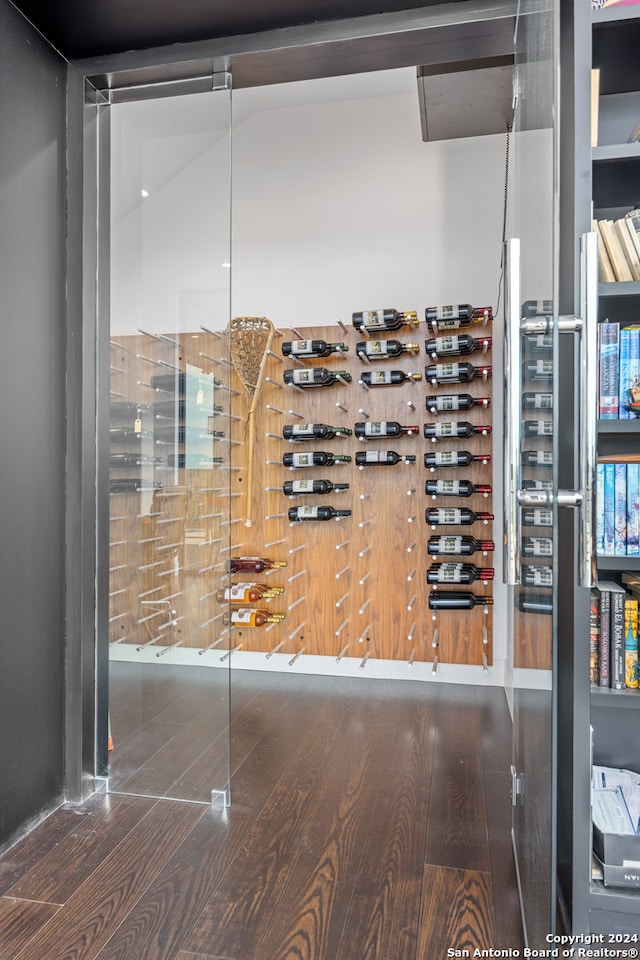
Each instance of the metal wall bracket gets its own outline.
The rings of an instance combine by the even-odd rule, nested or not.
[[[518,774],[515,765],[510,765],[511,783],[511,802],[513,807],[517,806],[518,802],[518,797],[524,797],[524,779],[523,774]]]

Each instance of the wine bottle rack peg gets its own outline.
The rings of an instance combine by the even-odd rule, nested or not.
[[[220,549],[220,553],[232,551],[237,549],[241,549],[244,545],[241,543],[235,543],[237,544],[232,544]]]
[[[266,460],[265,463],[267,465],[273,465],[282,466],[282,465],[281,461],[277,460]]]
[[[483,645],[488,645],[488,633],[487,629],[485,625],[483,625],[482,628],[482,641]]]
[[[303,550],[306,548],[306,544],[301,544],[296,546],[289,549],[288,552],[290,555],[293,554],[298,551]]]
[[[267,355],[275,358],[278,362],[282,363],[284,362],[284,358],[280,356],[272,350],[268,350]]]
[[[243,518],[235,518],[221,521],[220,526],[221,527],[229,526],[241,522],[243,522]]]
[[[110,365],[110,372],[113,373],[119,374],[120,373],[126,373],[126,370],[122,368],[117,367],[113,365]]]
[[[342,549],[350,544],[350,540],[347,539],[342,541],[337,544],[336,543],[335,549],[338,550]]]
[[[147,564],[141,565],[137,567],[138,572],[145,572],[154,568],[162,565],[164,561],[155,561]],[[115,566],[109,568],[110,573],[126,568],[126,563],[121,565]]]
[[[348,565],[339,570],[335,575],[335,580],[339,579],[344,575],[349,572],[350,568]]]
[[[368,635],[370,631],[370,625],[368,625],[361,634],[358,639],[358,642],[361,643],[365,642],[365,640],[368,640]]]
[[[290,409],[289,411],[288,409],[288,414],[302,420],[306,419],[305,418],[305,416],[294,410]]]
[[[413,595],[407,605],[407,609],[410,613],[412,611],[416,601],[416,595]]]
[[[407,639],[410,643],[413,639],[416,627],[416,622],[414,621],[411,625],[410,629],[407,635]]]
[[[305,651],[305,647],[303,645],[294,655],[288,662],[288,666],[293,666],[297,660]]]
[[[285,542],[285,538],[281,538],[276,540],[265,543],[265,548],[268,548],[274,546],[279,545]],[[266,575],[272,571],[265,571]]]
[[[219,331],[213,330],[203,325],[200,325],[200,329],[214,337],[216,340],[226,335],[224,331]]]
[[[173,650],[177,647],[181,646],[183,640],[177,640],[171,644],[163,647],[160,651],[156,652],[155,656],[158,658]]]
[[[305,625],[304,621],[302,622],[301,622],[289,636],[288,639],[291,640],[295,638],[298,633],[302,630]]]
[[[238,389],[230,387],[225,385],[224,388],[227,393],[235,395],[242,395],[242,391]]]
[[[216,569],[217,568],[217,564],[213,564],[208,566],[201,568],[197,571],[198,575],[203,575],[212,571]]]
[[[301,393],[305,393],[304,388],[296,384],[292,383],[289,383],[285,385],[287,389],[292,389],[297,391]],[[266,381],[270,378],[265,378]]]
[[[416,493],[416,489],[414,486],[413,488],[409,488],[407,491],[407,495],[410,496],[414,495]]]
[[[360,415],[366,419],[370,419],[370,414],[363,409],[359,409],[358,412]]]
[[[484,673],[488,673],[488,661],[486,653],[482,653],[482,669]]]
[[[357,612],[361,615],[365,613],[367,609],[371,602],[370,598],[367,598]]]
[[[285,517],[285,513],[276,513],[274,514],[268,514],[264,516],[264,520],[281,519]],[[231,521],[234,522],[236,521]]]
[[[438,666],[439,660],[437,654],[434,658],[432,666],[432,674],[436,674]]]
[[[341,328],[346,335],[349,331],[345,324],[344,324],[342,320],[338,319],[336,321],[337,323]]]
[[[266,404],[264,409],[267,409],[277,413],[280,414],[284,415],[285,411],[270,404]]]
[[[416,568],[413,568],[407,576],[407,581],[410,582],[415,578],[416,574]]]
[[[370,388],[368,384],[361,379],[359,379],[358,383],[359,383],[361,387],[368,391],[370,390]]]
[[[287,582],[291,583],[292,582],[293,582],[300,577],[305,575],[307,574],[307,570],[302,570],[288,577]]]
[[[371,494],[369,493],[362,493],[364,494],[360,494],[359,498],[360,500],[364,500],[371,497]]]
[[[221,663],[225,661],[231,657],[231,656],[242,648],[242,643],[240,643],[235,646],[227,651],[220,659]]]
[[[225,413],[224,415],[226,419],[228,419],[234,421],[241,421],[244,419],[239,415],[237,415],[229,413]]]
[[[154,366],[161,366],[160,361],[150,358],[145,355],[141,354],[136,354],[136,359],[145,362],[152,364]]]
[[[338,401],[336,401],[335,406],[343,411],[343,412],[348,413],[348,408]]]
[[[348,652],[349,644],[347,643],[340,651],[337,656],[336,659],[336,663],[339,663],[341,660],[346,654]]]
[[[306,598],[303,594],[303,596],[299,598],[289,605],[287,607],[287,611],[291,611],[292,610],[306,599]]]
[[[208,360],[215,364],[221,364],[223,361],[219,358],[214,357],[204,352],[199,352],[198,355],[200,357]]]
[[[160,341],[161,343],[162,338],[158,335],[144,330],[140,328],[137,328],[137,332],[156,341]]]
[[[110,591],[109,593],[109,597],[110,599],[123,594],[127,592],[126,588],[122,588],[122,589]]]
[[[200,493],[208,492],[219,493],[223,496],[228,496],[228,494],[223,493],[224,487],[202,487],[198,489]]]
[[[300,331],[296,328],[290,327],[291,332],[297,337],[297,339],[301,340],[305,339]]]
[[[371,551],[371,549],[370,545],[368,545],[363,548],[364,549],[358,553],[359,557],[361,558]]]
[[[440,629],[436,628],[433,633],[432,642],[432,647],[436,649],[439,645],[439,630]]]
[[[125,394],[111,390],[110,391],[110,397],[120,398],[123,399],[125,398]],[[149,386],[151,386],[148,384],[143,384]]]
[[[407,552],[410,553],[415,549],[417,544],[414,540],[406,549]]]
[[[407,405],[411,411],[415,411],[416,409],[415,404],[411,401],[407,401]]]
[[[222,643],[222,636],[205,647],[198,650],[198,655],[202,655],[209,651],[214,649]]]
[[[147,596],[153,593],[156,593],[162,589],[162,587],[158,586],[145,591],[141,593],[137,594],[137,599],[141,600],[142,598]]]
[[[360,663],[360,669],[364,669],[371,655],[369,651],[367,651],[364,656],[361,662]]]
[[[359,585],[364,585],[366,582],[371,576],[371,572],[367,571],[359,581]]]
[[[158,365],[175,371],[180,372],[181,368],[179,365],[175,364],[163,359],[159,359],[157,362]]]
[[[231,493],[227,492],[225,493],[221,493],[220,496],[221,499],[229,499],[231,498],[243,496],[243,492],[235,492]],[[215,488],[210,488],[213,489]]]
[[[202,602],[216,596],[217,591],[211,591],[205,595],[201,595],[198,599],[199,602]]]
[[[412,667],[414,663],[416,654],[416,650],[417,649],[413,648],[410,654],[408,665],[410,667]]]
[[[417,518],[416,515],[412,515],[407,518],[407,522],[410,524],[414,522]]]
[[[270,377],[265,377],[264,380],[269,383],[275,386],[279,389],[283,389],[283,385],[281,383],[274,379]]]
[[[156,388],[151,385],[151,383],[141,380],[137,380],[136,383],[137,386],[145,387],[158,392],[162,392],[166,393],[170,391],[163,390],[160,388]],[[122,394],[117,394],[111,390],[110,392],[112,396],[125,396]]]
[[[340,625],[336,630],[335,633],[336,636],[339,636],[348,625],[349,621],[347,617]]]
[[[268,624],[267,627],[266,625],[264,632],[267,633],[274,628],[277,627],[280,621],[279,621]]]
[[[372,522],[370,518],[368,518],[358,523],[359,528],[363,528],[366,526],[370,525],[371,523]]]
[[[109,624],[123,618],[125,615],[124,611],[120,613],[109,618]],[[146,618],[144,618],[145,620],[149,619],[153,616],[157,616],[159,613],[163,613],[165,611],[159,611]],[[141,620],[136,622],[140,623],[145,621]]]
[[[274,646],[265,656],[265,659],[269,659],[276,653],[285,645],[285,641],[283,640]],[[269,626],[276,626],[276,624],[272,624]]]
[[[348,591],[347,591],[337,600],[335,604],[336,608],[338,608],[348,599],[349,595]]]
[[[366,353],[361,353],[363,354],[359,354],[359,359],[364,362],[370,365],[371,365],[371,360],[369,357]]]
[[[278,487],[268,486],[264,488],[265,492],[281,492],[281,487]]]

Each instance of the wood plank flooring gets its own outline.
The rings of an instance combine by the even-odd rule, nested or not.
[[[99,793],[82,805],[62,807],[0,858],[0,957],[4,960],[440,960],[450,949],[523,948],[511,847],[508,773],[511,751],[511,723],[501,689],[424,683],[261,674],[237,671],[233,676],[233,775],[231,808]],[[153,782],[155,776],[139,746],[154,742],[150,731],[138,728],[129,744],[124,743],[120,782]],[[201,768],[178,769],[176,749],[168,752],[171,782],[207,783]],[[148,708],[149,716],[175,716],[167,674],[157,692],[166,702]],[[211,745],[197,744],[210,769]]]

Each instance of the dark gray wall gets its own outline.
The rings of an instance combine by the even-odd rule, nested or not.
[[[65,295],[65,64],[6,0],[0,0],[0,845],[61,796],[63,785],[64,643]]]

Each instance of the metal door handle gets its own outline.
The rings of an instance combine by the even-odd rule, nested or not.
[[[520,316],[520,240],[515,238],[506,241],[504,247],[503,296],[505,309],[504,348],[504,450],[503,465],[504,545],[503,557],[504,569],[503,579],[508,586],[520,583],[520,563],[519,546],[520,542],[518,494],[520,475],[521,415]]]
[[[595,548],[596,506],[595,490],[596,480],[598,393],[597,349],[598,287],[597,234],[589,231],[580,237],[580,310],[582,319],[580,353],[580,411],[579,484],[582,497],[582,527],[580,533],[579,568],[579,583],[583,588],[596,586],[596,552]]]

